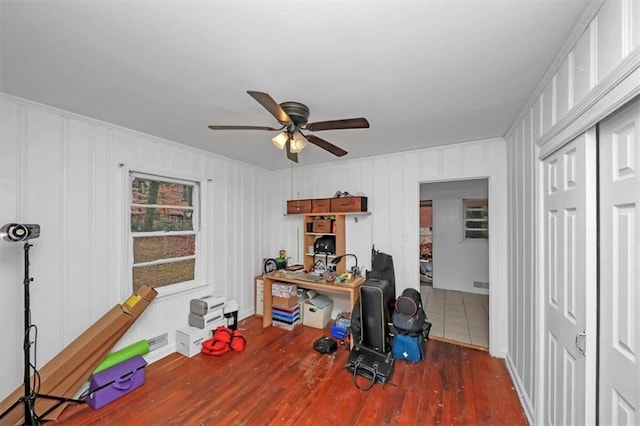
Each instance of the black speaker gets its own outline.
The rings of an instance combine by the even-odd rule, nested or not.
[[[417,312],[421,305],[421,297],[419,292],[415,289],[411,288],[406,288],[403,292],[401,296],[399,296],[395,303],[395,310],[400,313],[404,315],[410,316],[414,316]]]

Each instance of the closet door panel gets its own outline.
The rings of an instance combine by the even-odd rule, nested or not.
[[[545,159],[543,163],[544,243],[544,299],[545,321],[544,339],[546,372],[544,380],[545,410],[544,423],[552,425],[585,424],[592,415],[587,412],[593,409],[592,405],[587,405],[588,376],[587,371],[587,356],[595,357],[595,350],[587,354],[585,342],[587,302],[587,291],[595,291],[595,277],[589,275],[589,271],[594,269],[591,253],[596,247],[589,247],[590,238],[595,234],[594,228],[595,217],[590,212],[595,209],[595,179],[592,172],[595,168],[595,132],[592,130],[575,139]]]
[[[600,123],[600,227],[601,231],[600,290],[600,341],[599,390],[600,424],[630,425],[639,424],[640,394],[639,389],[640,379],[639,349],[640,339],[640,291],[637,286],[640,269],[638,246],[640,239],[640,225],[638,215],[638,206],[640,202],[640,180],[638,175],[640,131],[640,101],[636,101]]]

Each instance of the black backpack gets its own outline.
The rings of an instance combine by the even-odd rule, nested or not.
[[[431,323],[427,321],[426,314],[423,308],[419,291],[413,288],[406,288],[396,300],[394,310],[392,316],[393,329],[396,334],[406,334],[412,336],[422,336],[424,340],[428,340],[429,332],[431,327]]]

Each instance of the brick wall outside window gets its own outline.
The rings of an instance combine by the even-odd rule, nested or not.
[[[420,209],[420,228],[432,228],[432,206],[421,206]]]

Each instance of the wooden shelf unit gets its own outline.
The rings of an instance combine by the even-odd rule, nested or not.
[[[310,213],[303,215],[304,251],[304,266],[306,271],[313,267],[315,261],[320,260],[324,262],[329,262],[337,256],[346,254],[345,219],[346,213]],[[324,235],[330,235],[335,236],[335,255],[315,254],[309,251],[309,247],[314,245],[316,239]],[[331,217],[334,222],[335,232],[322,233],[316,232],[311,232],[307,231],[308,227],[312,226],[314,219],[319,217],[326,218]],[[338,264],[336,268],[338,274],[344,273],[346,268],[346,260],[342,259]]]

